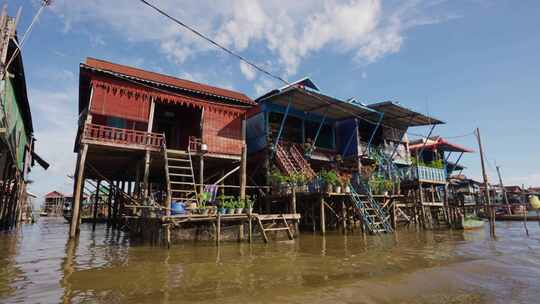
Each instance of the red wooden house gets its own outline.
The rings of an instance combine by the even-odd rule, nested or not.
[[[245,141],[243,130],[246,111],[255,104],[250,98],[241,93],[92,58],[88,58],[80,67],[79,102],[79,124],[75,147],[78,158],[76,173],[74,215],[79,211],[75,210],[79,202],[85,179],[94,180],[116,191],[111,191],[115,196],[119,191],[128,201],[169,207],[171,200],[197,201],[197,192],[202,190],[203,184],[211,184],[228,172],[239,166]],[[232,174],[226,179],[230,183],[241,183],[239,174]],[[72,220],[72,235],[76,229]]]

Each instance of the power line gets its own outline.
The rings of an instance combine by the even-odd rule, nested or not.
[[[288,85],[292,84],[283,78],[268,71],[267,70],[239,54],[215,41],[191,26],[172,16],[164,10],[145,0],[138,0],[141,2],[172,21],[204,40],[225,52],[250,66],[264,74]],[[397,128],[378,122],[373,121],[365,117],[353,113],[353,116],[369,123],[392,129],[397,129]],[[348,111],[342,107],[337,103],[333,103],[313,94],[306,90],[308,94],[317,99],[324,102],[329,105],[334,105],[347,113]],[[467,134],[451,137],[445,137],[448,138],[457,138],[471,135],[473,132]],[[418,134],[414,134],[414,133],[405,131],[406,134],[424,137],[426,135]]]
[[[268,71],[256,64],[250,61],[244,57],[229,49],[203,34],[197,30],[174,17],[158,7],[152,4],[145,0],[138,0],[146,5],[150,7],[162,15],[188,30],[194,34],[208,42],[218,48],[222,50],[259,71],[265,74],[286,84],[291,84],[281,77],[274,74]]]

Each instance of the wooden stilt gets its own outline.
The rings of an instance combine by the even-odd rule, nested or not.
[[[74,191],[73,197],[72,216],[70,230],[70,238],[74,238],[78,234],[79,226],[79,219],[82,187],[83,187],[84,176],[85,166],[86,157],[88,149],[88,145],[84,143],[78,155],[78,162],[76,168],[76,178],[74,181],[75,186]]]
[[[343,234],[346,234],[346,228],[347,230],[346,224],[347,226],[346,219],[347,214],[346,209],[346,205],[344,200],[342,198],[341,203],[341,217]]]
[[[320,224],[321,234],[324,235],[326,230],[325,215],[325,203],[324,198],[325,197],[321,196],[320,205]]]
[[[95,231],[96,223],[97,222],[98,206],[100,196],[100,192],[101,180],[98,180],[97,183],[94,200],[93,209],[93,219],[92,230]]]
[[[221,218],[219,212],[217,215],[216,221],[217,219],[216,232],[216,243],[218,246],[220,242],[221,226]]]
[[[109,190],[107,204],[108,211],[107,215],[108,221],[107,220],[109,226],[111,224],[112,216],[112,205],[113,187],[112,182],[109,182]]]

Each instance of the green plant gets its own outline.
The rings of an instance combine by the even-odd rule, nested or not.
[[[280,170],[277,169],[273,169],[270,175],[270,178],[274,183],[281,184],[289,182],[289,177],[286,176],[282,174]]]
[[[440,169],[443,169],[445,166],[444,161],[440,159],[432,161],[429,165],[429,167]]]
[[[368,184],[370,188],[374,194],[382,194],[387,191],[389,192],[392,191],[394,184],[392,180],[386,178],[386,177],[378,175],[375,175],[371,177],[371,178],[368,182]]]
[[[305,174],[301,173],[295,173],[291,175],[290,175],[288,179],[288,182],[294,186],[296,186],[305,185],[308,181],[308,180]]]
[[[334,171],[328,171],[324,169],[319,172],[319,173],[320,178],[326,183],[335,186],[339,185],[339,181],[340,183],[337,173]]]

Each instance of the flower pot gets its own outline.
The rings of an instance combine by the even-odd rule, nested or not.
[[[227,208],[227,214],[234,214],[235,212],[235,208]]]
[[[238,214],[242,214],[243,212],[243,208],[236,208],[235,210],[236,212],[234,213]]]
[[[345,186],[344,191],[346,193],[350,193],[351,191],[350,186]]]
[[[333,186],[330,184],[326,184],[325,187],[325,192],[328,193],[332,193],[333,191]]]
[[[248,214],[252,214],[253,212],[253,208],[252,207],[250,208],[245,208],[245,212]]]
[[[204,215],[208,215],[209,213],[209,209],[207,208],[202,208],[204,209],[199,209],[200,214]]]
[[[218,208],[218,213],[221,214],[225,214],[226,212],[226,208]]]
[[[341,186],[335,186],[334,189],[335,193],[341,193]]]

